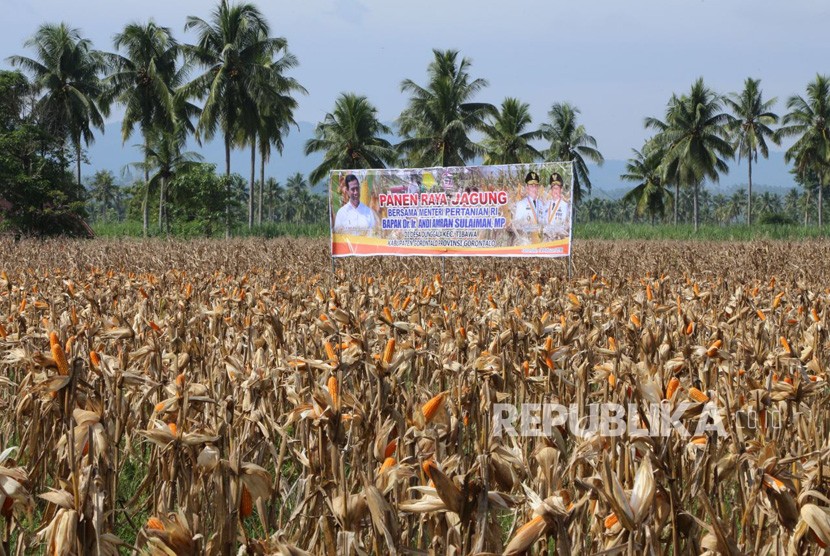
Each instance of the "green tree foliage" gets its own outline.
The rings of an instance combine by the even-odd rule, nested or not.
[[[81,37],[78,29],[68,27],[65,23],[41,25],[33,36],[25,43],[25,47],[34,49],[36,57],[14,56],[9,58],[13,65],[19,66],[31,74],[34,90],[42,94],[35,104],[35,113],[50,135],[68,138],[74,148],[78,187],[81,188],[82,145],[89,145],[94,139],[93,128],[104,130],[103,114],[97,103],[103,92],[100,76],[105,67],[102,54],[94,50],[90,41]]]
[[[549,142],[550,146],[546,153],[546,160],[553,161],[573,161],[574,168],[573,185],[573,197],[574,203],[578,203],[584,194],[591,192],[591,184],[586,159],[600,165],[604,162],[604,158],[597,148],[597,143],[594,137],[588,134],[583,125],[577,123],[577,118],[581,110],[568,103],[554,103],[548,114],[550,120],[541,126],[542,137]]]
[[[529,104],[522,102],[515,98],[509,97],[504,100],[498,113],[492,117],[484,129],[485,138],[482,143],[484,151],[484,163],[497,165],[506,164],[528,163],[542,158],[542,154],[529,142],[542,137],[541,130],[528,130],[532,121]]]
[[[230,217],[235,221],[241,220],[244,215],[245,187],[246,183],[243,177],[237,174],[217,176],[215,164],[194,163],[170,180],[170,214],[173,228],[192,230],[204,235],[213,235],[216,231],[228,226],[227,217],[229,208]]]
[[[777,132],[777,137],[796,137],[796,142],[786,151],[785,160],[794,161],[797,174],[806,182],[811,181],[808,176],[816,177],[818,206],[817,211],[819,228],[823,226],[823,190],[826,185],[830,171],[830,77],[823,75],[817,75],[814,81],[808,84],[806,98],[799,95],[791,96],[787,102],[788,113],[782,118],[782,126]]]
[[[386,164],[396,161],[397,153],[391,143],[380,135],[391,133],[391,129],[379,121],[376,108],[363,96],[350,93],[342,93],[335,102],[334,110],[326,115],[324,121],[317,125],[314,138],[306,142],[305,149],[306,155],[316,152],[324,152],[324,158],[320,165],[312,171],[309,177],[312,183],[318,183],[326,178],[329,172],[336,169],[351,169],[386,168]]]
[[[680,97],[674,95],[669,102],[666,113],[665,123],[652,119],[647,119],[646,127],[656,127],[660,132],[655,138],[661,148],[665,149],[665,157],[663,161],[664,179],[692,189],[693,197],[695,231],[699,227],[700,218],[698,207],[700,187],[705,178],[717,182],[720,174],[728,172],[728,167],[725,161],[733,156],[733,147],[727,140],[728,134],[726,127],[730,117],[723,111],[723,101],[721,97],[706,86],[701,78],[693,84],[689,93]]]
[[[469,74],[471,63],[466,57],[458,61],[459,52],[454,50],[433,50],[434,59],[427,68],[427,84],[423,87],[408,79],[402,82],[401,91],[410,94],[409,103],[399,117],[399,129],[404,138],[397,147],[407,155],[408,165],[415,167],[442,166],[464,166],[476,156],[482,154],[482,149],[470,137],[471,132],[484,130],[487,118],[497,115],[497,108],[490,103],[472,102],[472,98],[489,84],[482,78],[472,79]]]
[[[752,164],[757,161],[759,152],[764,158],[768,158],[768,149],[767,140],[778,143],[771,126],[778,123],[778,116],[771,110],[776,102],[776,97],[764,102],[759,80],[747,78],[741,93],[733,93],[725,99],[726,106],[731,110],[732,116],[727,126],[733,138],[733,145],[739,160],[743,157],[747,158],[748,168],[747,222],[751,227],[752,217]]]
[[[63,135],[49,133],[39,120],[41,112],[27,110],[33,94],[33,87],[21,72],[0,71],[0,219],[4,228],[10,228],[22,233],[35,235],[63,233],[87,235],[89,231],[81,219],[85,216],[83,188],[73,180],[63,153],[65,140]]]

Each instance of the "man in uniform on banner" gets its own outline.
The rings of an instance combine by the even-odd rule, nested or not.
[[[357,177],[353,174],[347,174],[345,181],[349,201],[336,212],[333,232],[337,233],[359,235],[372,235],[378,223],[377,217],[370,207],[360,202],[360,183]]]
[[[511,226],[516,237],[514,243],[518,245],[526,245],[539,242],[541,238],[541,231],[546,221],[548,213],[548,205],[539,196],[540,183],[538,174],[534,171],[529,171],[525,178],[527,196],[516,203],[513,212]]]
[[[570,236],[570,204],[562,197],[563,180],[560,174],[553,172],[550,177],[551,197],[545,227],[545,236],[551,239],[562,239]]]

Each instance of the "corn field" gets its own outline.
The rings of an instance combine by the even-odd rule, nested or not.
[[[827,384],[830,247],[827,243],[577,242],[570,281],[564,261],[449,259],[442,275],[440,262],[429,259],[340,260],[333,275],[325,240],[245,240],[230,241],[96,241],[0,242],[0,554],[119,555],[601,554],[822,554],[830,540],[830,446]],[[685,406],[681,419],[693,428],[707,404],[714,404],[725,433],[610,436],[556,425],[537,435],[496,434],[495,404],[561,404],[580,408],[611,402],[634,408],[639,424],[649,427],[649,405]]]

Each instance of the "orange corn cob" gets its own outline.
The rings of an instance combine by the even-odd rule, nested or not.
[[[765,321],[766,320],[766,316],[760,309],[756,311],[756,313],[758,317],[761,321]]]
[[[772,305],[773,309],[777,308],[779,305],[784,294],[784,292],[781,292],[775,296]]]
[[[177,435],[177,427],[176,423],[170,422],[169,424],[168,422],[168,427],[171,433],[175,436]]]
[[[610,515],[605,518],[604,523],[604,528],[609,529],[618,523],[618,519],[616,515],[612,512]]]
[[[652,301],[653,299],[653,295],[652,291],[651,286],[652,285],[648,284],[646,286],[646,296],[648,301]]]
[[[694,330],[694,322],[692,321],[690,321],[687,326],[685,332],[687,336],[692,334]]]
[[[243,519],[249,517],[253,512],[253,504],[251,494],[247,487],[243,485],[241,494],[240,505],[240,515]]]
[[[523,376],[528,377],[530,373],[529,370],[529,362],[525,360],[522,364]]]
[[[384,306],[383,311],[384,317],[385,317],[387,321],[392,322],[393,320],[392,314],[388,306]]]
[[[783,336],[780,337],[780,342],[782,346],[788,354],[792,354],[792,351],[787,339]]]
[[[549,352],[551,351],[553,346],[553,342],[552,337],[548,336],[545,341],[545,347],[544,345],[545,352]]]
[[[425,418],[426,423],[428,423],[436,416],[444,401],[446,394],[442,392],[438,394],[425,403],[422,408],[422,412]]]
[[[696,297],[699,297],[700,295],[700,291],[698,286],[696,282],[693,286],[693,291]]]
[[[680,380],[676,377],[672,377],[666,388],[665,400],[671,400],[680,385]]]
[[[326,341],[324,345],[325,352],[330,362],[337,362],[337,356],[333,347],[330,341]]]
[[[636,315],[631,314],[630,320],[635,326],[639,328],[641,323],[639,317]]]
[[[695,387],[691,387],[689,390],[689,397],[696,401],[702,403],[706,403],[711,399],[707,395]]]
[[[819,322],[819,316],[815,307],[814,307],[812,308],[811,309],[811,317],[814,322]]]
[[[609,350],[616,352],[617,351],[617,347],[616,342],[614,337],[609,337],[608,340],[608,346]]]
[[[330,376],[327,382],[327,389],[332,399],[334,406],[337,407],[338,403],[338,397],[339,395],[337,378],[333,376]]]
[[[50,345],[52,356],[55,361],[60,375],[67,376],[69,375],[69,368],[64,349],[61,345],[56,332],[50,332]]]
[[[609,386],[613,389],[615,387],[616,383],[616,378],[614,374],[613,373],[608,375],[608,382]]]
[[[580,303],[578,297],[572,293],[568,293],[568,297],[571,303],[575,305],[579,305]]]
[[[150,517],[147,522],[146,528],[154,530],[164,531],[164,527],[163,523],[156,517]]]
[[[396,459],[393,457],[386,457],[381,467],[378,472],[379,475],[383,474],[386,470],[390,468],[396,464]]]
[[[713,357],[717,354],[719,349],[722,345],[722,340],[718,339],[714,342],[713,342],[707,350],[707,356],[712,357]]]
[[[704,436],[695,436],[691,438],[690,442],[691,444],[700,445],[706,445],[707,443],[707,438]]]
[[[27,299],[24,297],[21,302],[19,308],[19,313],[21,313],[21,314],[25,311],[27,303]]]
[[[396,342],[395,338],[389,338],[385,347],[383,354],[383,359],[382,359],[384,363],[389,364],[392,360],[393,354],[394,356]]]
[[[0,338],[1,338],[5,339],[7,336],[8,335],[6,330],[2,324],[0,324]]]

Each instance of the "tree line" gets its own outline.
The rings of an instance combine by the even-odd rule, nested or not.
[[[208,18],[188,16],[183,28],[196,36],[193,44],[179,43],[171,29],[150,21],[130,23],[114,36],[111,52],[99,51],[76,29],[64,23],[42,25],[24,45],[31,53],[7,58],[19,71],[0,73],[0,212],[25,229],[36,228],[45,213],[100,217],[140,215],[144,235],[149,231],[151,210],[161,231],[169,228],[171,219],[204,219],[206,232],[223,227],[227,236],[239,220],[250,227],[272,219],[302,219],[326,214],[324,201],[314,197],[299,174],[286,189],[264,175],[271,154],[282,154],[285,136],[298,125],[293,117],[305,88],[288,73],[299,64],[284,38],[273,36],[269,23],[255,4],[218,1]],[[644,126],[654,134],[633,154],[622,177],[634,185],[620,203],[622,214],[654,221],[692,219],[696,230],[704,213],[726,222],[740,220],[752,224],[759,200],[752,190],[752,166],[785,138],[795,139],[785,156],[808,201],[815,203],[816,224],[823,225],[823,193],[830,163],[830,78],[818,74],[803,94],[788,97],[783,117],[771,111],[777,99],[765,99],[758,79],[747,78],[740,92],[721,95],[697,80],[687,93],[671,96],[661,117],[645,117]],[[399,86],[409,101],[392,128],[380,122],[377,109],[366,96],[343,91],[305,146],[305,154],[322,153],[324,161],[307,176],[311,185],[322,181],[330,170],[340,168],[460,166],[480,161],[487,165],[569,160],[574,163],[573,198],[581,216],[592,220],[601,201],[593,199],[594,212],[579,203],[592,192],[588,163],[603,164],[596,140],[579,121],[580,109],[568,102],[553,102],[546,121],[534,127],[528,104],[509,96],[499,106],[479,100],[489,82],[472,74],[471,61],[455,50],[434,50],[424,82],[406,79]],[[80,171],[86,148],[104,128],[104,119],[116,108],[123,111],[121,134],[123,143],[139,133],[143,160],[133,166],[144,176],[127,192],[115,190],[112,175],[96,174],[85,189]],[[748,160],[748,187],[739,210],[735,198],[716,203],[706,196],[705,182],[717,182],[732,158]],[[199,143],[221,137],[226,158],[222,174],[183,147],[190,136]],[[246,149],[251,153],[247,179],[231,172],[231,150]]]

